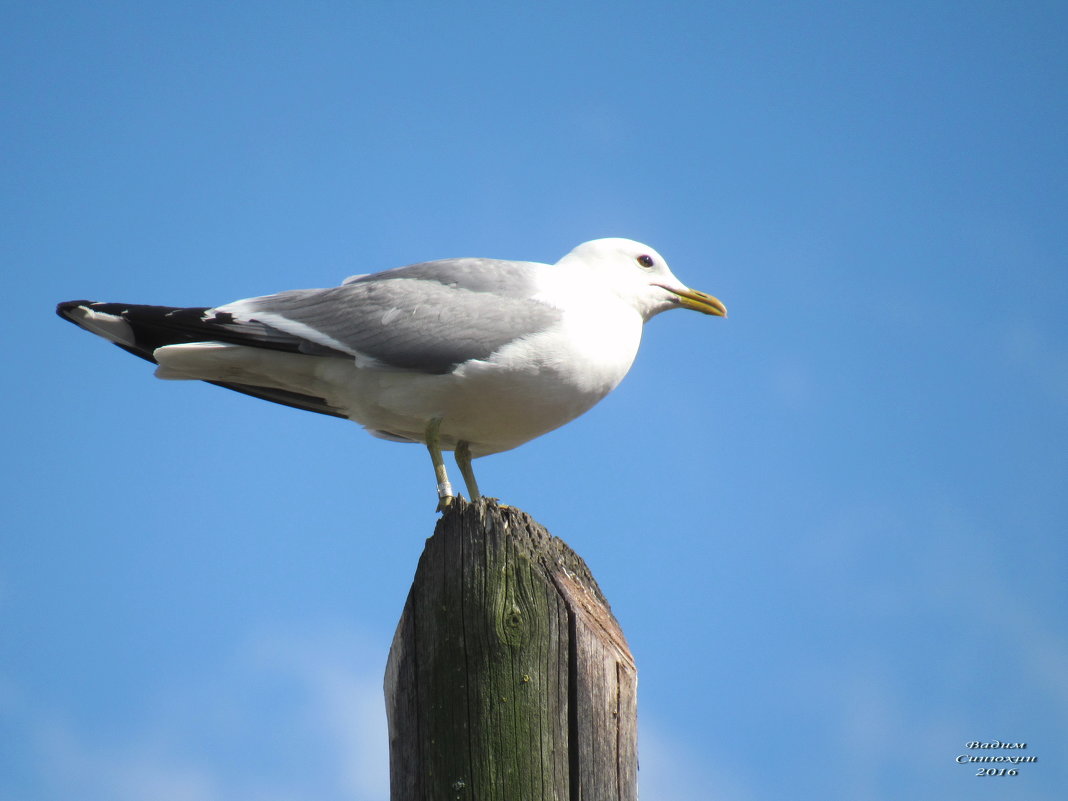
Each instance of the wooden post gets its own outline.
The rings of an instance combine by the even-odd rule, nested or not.
[[[471,504],[458,499],[446,511],[424,549],[389,655],[385,683],[390,742],[391,801],[637,801],[636,669],[622,631],[583,560],[520,510],[487,499]]]

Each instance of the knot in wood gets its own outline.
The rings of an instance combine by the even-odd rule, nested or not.
[[[521,648],[528,639],[530,635],[528,619],[521,608],[509,598],[498,608],[497,623],[497,634],[501,641],[512,648]]]

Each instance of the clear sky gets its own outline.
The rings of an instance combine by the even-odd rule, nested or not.
[[[1068,776],[1068,6],[1058,2],[829,2],[807,3],[47,2],[0,9],[0,249],[5,315],[3,531],[0,535],[0,799],[15,801],[367,801],[388,796],[381,673],[419,553],[436,520],[431,470],[424,449],[372,440],[355,425],[196,384],[155,381],[150,366],[54,317],[54,303],[70,299],[204,306],[285,289],[333,285],[347,275],[440,257],[467,255],[553,261],[584,240],[623,235],[655,246],[683,281],[720,297],[732,312],[727,321],[676,311],[651,321],[635,367],[617,391],[582,419],[522,448],[476,462],[483,489],[530,513],[584,556],[611,602],[638,660],[642,797],[648,801],[1062,799]],[[972,740],[1028,743],[1018,776],[982,777],[954,760]]]

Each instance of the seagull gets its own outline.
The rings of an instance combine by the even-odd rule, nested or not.
[[[377,438],[426,444],[435,470],[439,510],[447,507],[454,497],[441,452],[452,451],[472,501],[481,497],[471,464],[473,458],[506,451],[564,425],[593,407],[620,383],[634,361],[645,321],[675,307],[725,318],[727,309],[717,298],[681,284],[660,254],[649,246],[624,238],[603,238],[579,245],[555,264],[476,258],[434,260],[352,277],[333,288],[292,290],[211,307],[184,308],[85,301],[68,301],[57,306],[59,316],[156,365],[156,377],[172,380],[199,380],[287,406],[356,421]]]

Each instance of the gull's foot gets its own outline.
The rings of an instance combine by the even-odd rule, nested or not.
[[[449,495],[449,496],[440,496],[438,502],[436,509],[437,512],[445,512],[453,503],[457,499],[453,496]]]

